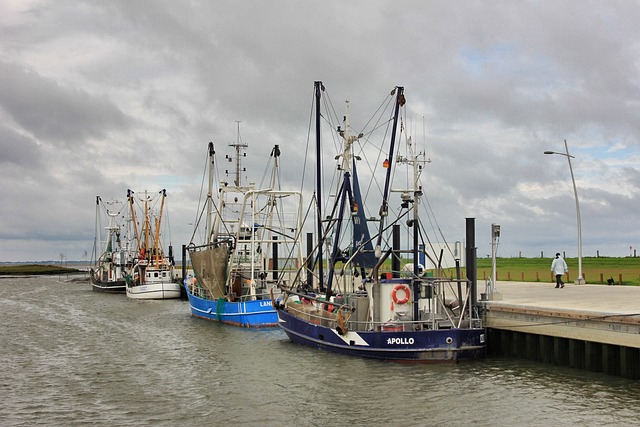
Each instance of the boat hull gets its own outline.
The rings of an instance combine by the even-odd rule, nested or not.
[[[482,358],[485,353],[485,341],[486,333],[484,328],[472,329],[461,329],[406,331],[349,331],[342,335],[335,329],[301,319],[281,309],[278,311],[279,325],[285,332],[291,341],[295,343],[332,352],[354,356],[385,360],[412,361],[453,362]]]
[[[230,302],[223,299],[214,300],[202,298],[194,295],[186,285],[185,287],[192,315],[201,318],[208,320],[236,326],[255,328],[274,327],[278,327],[278,317],[271,300],[261,300],[238,302]]]
[[[120,281],[110,282],[92,282],[92,288],[94,291],[106,293],[126,293],[126,284],[124,280]]]
[[[178,299],[181,295],[181,287],[179,283],[168,282],[170,283],[152,283],[128,286],[126,288],[127,297],[134,299],[145,299],[149,300],[166,299]]]
[[[120,280],[110,281],[102,281],[96,278],[92,270],[91,274],[91,278],[92,288],[94,291],[108,293],[126,293],[126,282],[124,278]]]

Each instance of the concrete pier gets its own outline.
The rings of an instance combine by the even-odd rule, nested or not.
[[[485,311],[485,325],[488,330],[488,354],[524,358],[636,379],[640,378],[640,287],[596,285],[576,285],[567,283],[564,288],[556,289],[555,283],[497,282],[495,289],[500,297],[494,299],[487,295],[488,300],[480,301]]]

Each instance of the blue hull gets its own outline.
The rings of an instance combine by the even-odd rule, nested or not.
[[[192,294],[185,286],[191,310],[193,316],[209,320],[237,326],[256,328],[267,327],[278,327],[278,319],[277,314],[272,305],[272,300],[260,300],[240,302],[230,302],[222,300],[213,300],[201,298]]]
[[[484,328],[472,329],[426,330],[418,331],[349,331],[341,336],[336,329],[306,321],[290,314],[283,310],[278,310],[279,326],[284,330],[291,341],[295,343],[342,354],[376,359],[404,361],[428,361],[453,362],[484,357],[486,347],[485,340],[486,333]]]

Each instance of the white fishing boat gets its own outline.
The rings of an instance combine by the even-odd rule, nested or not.
[[[162,242],[162,236],[163,212],[165,208],[166,190],[162,189],[157,195],[151,196],[146,191],[141,198],[137,198],[133,191],[128,190],[128,199],[136,237],[138,243],[137,255],[131,273],[127,278],[126,291],[128,297],[134,299],[173,299],[180,298],[181,286],[174,276],[174,263],[172,247],[170,244],[168,253],[165,253]],[[136,219],[140,210],[144,213],[142,227],[139,231]],[[136,205],[140,206],[136,210]]]

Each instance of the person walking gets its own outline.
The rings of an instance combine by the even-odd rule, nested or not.
[[[551,267],[551,271],[553,271],[555,275],[556,279],[556,284],[555,288],[564,288],[564,283],[562,277],[568,270],[567,264],[564,260],[560,255],[560,253],[556,253],[555,259],[553,261]]]

